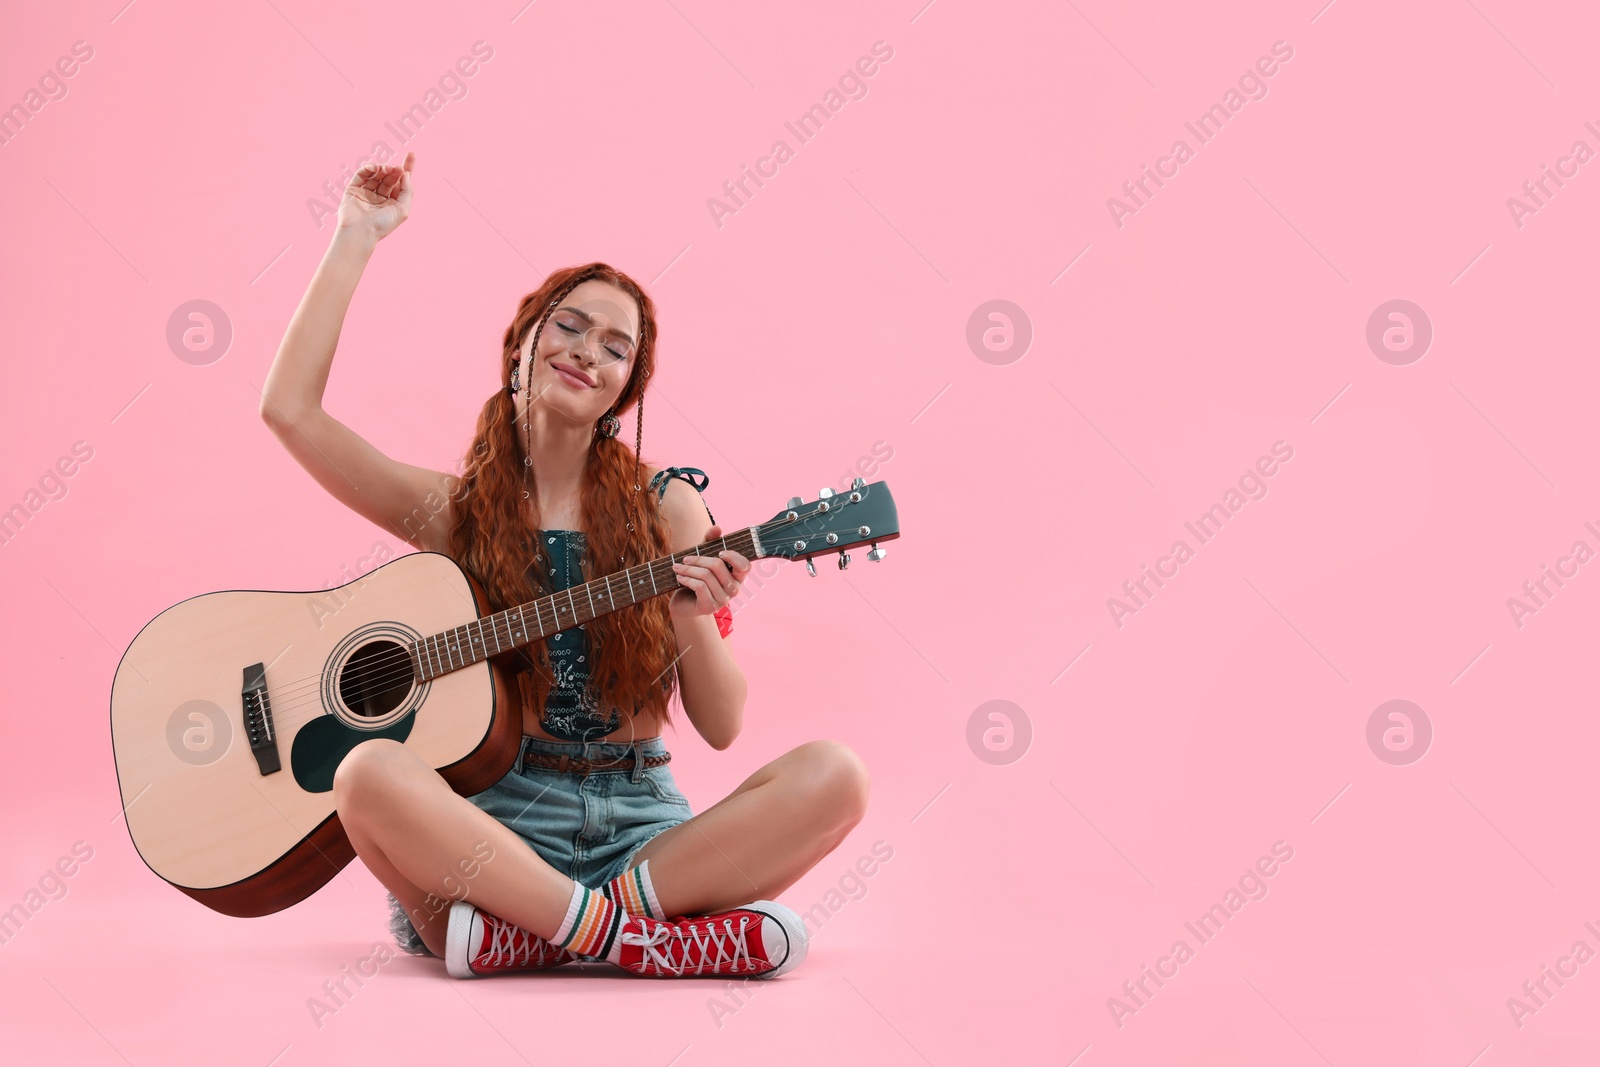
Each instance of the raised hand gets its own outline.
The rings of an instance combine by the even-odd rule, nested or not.
[[[413,188],[411,176],[415,157],[415,152],[408,152],[402,165],[367,164],[355,174],[346,188],[338,210],[338,225],[342,229],[366,232],[377,241],[386,236],[408,217]]]

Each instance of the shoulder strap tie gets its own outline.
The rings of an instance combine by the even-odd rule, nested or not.
[[[682,478],[702,494],[709,484],[709,476],[702,470],[692,467],[668,467],[658,472],[651,480],[650,487],[658,490],[658,503],[664,498],[668,481],[672,477]],[[720,636],[727,638],[732,630],[732,611],[726,604],[714,613]],[[715,526],[716,520],[707,505],[708,515]],[[699,482],[694,478],[699,475]]]
[[[674,477],[680,478],[702,493],[709,485],[709,476],[702,470],[692,467],[674,467],[665,468],[657,473],[650,481],[650,488],[658,490],[658,503],[664,498],[667,487],[667,479]],[[716,520],[707,505],[708,514],[715,525]],[[697,482],[695,476],[699,478]]]
[[[650,488],[656,488],[659,482],[658,500],[663,499],[666,491],[666,480],[670,477],[679,477],[686,481],[698,491],[702,492],[709,486],[709,478],[704,471],[693,467],[668,467],[655,474],[650,483]],[[698,475],[700,480],[696,482],[694,475]]]

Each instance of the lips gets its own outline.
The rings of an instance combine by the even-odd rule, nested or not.
[[[595,387],[595,382],[582,372],[569,365],[556,363],[551,365],[558,373],[574,384],[589,388]]]

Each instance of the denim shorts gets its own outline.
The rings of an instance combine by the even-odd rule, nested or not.
[[[591,889],[597,889],[632,867],[636,854],[658,834],[689,819],[694,813],[677,786],[668,764],[645,770],[637,766],[644,756],[661,755],[668,750],[660,737],[637,742],[557,742],[524,734],[513,769],[488,789],[466,799],[514,831],[540,858],[562,874]],[[599,770],[583,775],[541,768],[523,768],[523,756],[530,752],[572,756],[602,762],[637,756],[635,769]],[[408,951],[425,952],[408,918],[391,893],[391,928],[400,946]]]

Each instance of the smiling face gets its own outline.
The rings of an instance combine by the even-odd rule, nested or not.
[[[608,282],[591,278],[579,284],[555,306],[538,337],[538,351],[533,351],[534,331],[530,330],[521,351],[521,391],[514,397],[519,424],[525,419],[529,386],[534,401],[569,421],[593,425],[617,400],[630,379],[636,361],[640,327],[637,303],[629,294]]]

